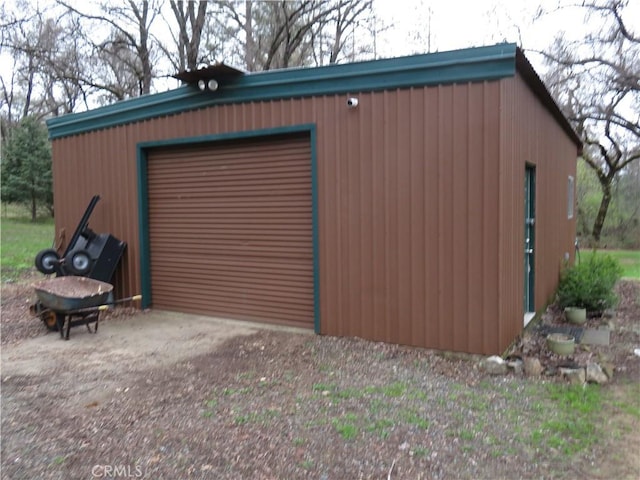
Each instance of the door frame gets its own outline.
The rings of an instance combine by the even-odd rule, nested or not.
[[[315,333],[320,333],[319,267],[317,169],[317,144],[316,123],[280,127],[215,134],[201,136],[173,138],[153,141],[140,142],[136,146],[138,194],[140,266],[141,277],[140,282],[142,297],[141,308],[149,308],[152,304],[148,203],[148,151],[152,148],[201,144],[215,144],[215,142],[273,136],[286,134],[305,133],[309,134],[311,157],[311,200],[313,268],[313,305],[314,319],[313,323]]]
[[[523,287],[524,301],[524,308],[525,318],[527,313],[535,313],[535,242],[536,208],[536,169],[535,165],[526,163],[525,166],[524,191],[524,283]]]

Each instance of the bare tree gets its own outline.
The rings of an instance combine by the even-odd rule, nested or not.
[[[587,34],[580,41],[568,41],[562,37],[557,37],[549,53],[541,52],[551,67],[547,80],[549,86],[585,143],[583,158],[596,174],[602,191],[602,200],[591,231],[594,241],[599,241],[611,202],[615,180],[630,164],[640,160],[640,32],[628,17],[628,0],[590,0],[579,5],[587,15],[596,16],[604,21],[601,30]]]
[[[178,49],[178,61],[176,66],[179,71],[183,71],[186,69],[195,69],[200,60],[199,53],[203,30],[205,24],[208,1],[204,0],[197,2],[198,6],[197,13],[195,9],[196,1],[170,0],[170,6],[178,25],[178,37],[176,42]]]
[[[356,43],[354,31],[359,30],[362,37],[366,36],[367,28],[359,24],[372,9],[371,0],[304,0],[265,2],[246,0],[242,2],[216,2],[222,17],[216,20],[226,29],[244,37],[240,48],[245,68],[250,71],[274,69],[314,64],[335,63],[345,48],[346,39],[350,38]],[[352,34],[348,35],[350,29]]]
[[[153,76],[151,26],[160,12],[161,4],[158,0],[145,0],[138,3],[133,0],[122,2],[107,2],[100,4],[100,10],[98,14],[83,10],[63,0],[56,0],[70,12],[89,23],[84,30],[84,38],[93,45],[93,59],[101,58],[100,64],[106,63],[110,67],[110,71],[96,70],[92,72],[85,72],[83,83],[106,91],[118,100],[150,92]],[[127,88],[123,88],[122,79],[126,74],[135,78],[136,87],[132,90],[130,82],[125,82]],[[108,36],[97,42],[93,40],[97,35],[100,39],[100,33],[106,30]]]
[[[337,0],[332,7],[331,13],[327,18],[324,24],[312,31],[312,42],[318,59],[317,63],[323,64],[326,53],[329,64],[337,63],[341,54],[345,54],[346,47],[349,42],[355,44],[362,43],[362,52],[372,53],[369,42],[358,42],[357,36],[364,38],[368,32],[368,24],[372,19],[373,9],[371,0]],[[354,60],[358,54],[352,47],[350,54],[350,60]]]
[[[48,115],[72,111],[77,102],[82,99],[83,93],[75,79],[80,66],[81,52],[74,35],[75,25],[61,16],[59,12],[26,8],[22,3],[16,3],[14,10],[2,9],[2,42],[0,48],[11,56],[14,66],[10,73],[2,76],[0,83],[2,90],[2,109],[6,126],[15,125],[17,121],[29,115],[39,119]]]

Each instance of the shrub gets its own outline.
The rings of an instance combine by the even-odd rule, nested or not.
[[[562,272],[557,293],[558,304],[561,308],[570,307],[576,307],[585,308],[589,311],[601,311],[616,305],[617,299],[613,288],[622,275],[622,268],[616,259],[608,255],[601,255],[594,253],[591,257],[573,266],[567,268]]]

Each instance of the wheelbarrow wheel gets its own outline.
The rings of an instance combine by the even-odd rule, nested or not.
[[[35,261],[35,265],[38,270],[45,275],[49,275],[55,273],[57,267],[59,263],[60,259],[59,255],[55,249],[46,249],[39,252],[36,256]]]
[[[86,250],[77,250],[71,254],[71,256],[65,264],[72,273],[76,275],[85,275],[90,272],[91,266],[91,258],[89,254]]]
[[[48,330],[53,331],[58,331],[58,324],[57,320],[58,314],[52,311],[49,311],[42,313],[40,317]]]

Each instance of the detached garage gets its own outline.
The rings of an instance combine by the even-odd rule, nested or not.
[[[282,70],[247,74],[221,64],[179,75],[187,84],[175,90],[133,99],[82,113],[51,119],[48,124],[53,145],[54,192],[57,234],[72,231],[88,200],[97,193],[103,199],[90,220],[94,231],[108,231],[129,244],[114,281],[119,295],[143,293],[145,307],[314,328],[317,333],[361,337],[378,341],[476,353],[501,353],[522,330],[526,318],[545,307],[553,294],[563,262],[572,260],[575,231],[573,181],[581,143],[520,50],[513,43],[494,46],[316,68]]]

